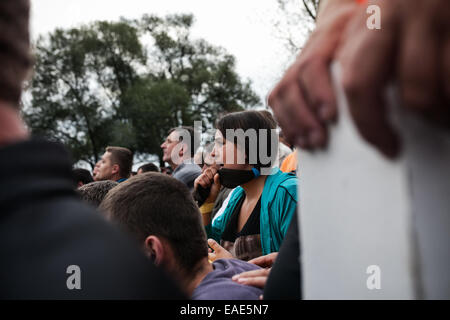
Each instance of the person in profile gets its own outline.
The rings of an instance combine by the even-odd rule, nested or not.
[[[196,142],[200,140],[198,135],[193,127],[183,126],[171,129],[165,141],[160,145],[163,152],[163,161],[167,162],[172,170],[171,176],[186,184],[190,190],[193,190],[194,185],[194,181],[201,173],[200,167],[195,163],[194,158],[197,147]]]
[[[96,170],[94,178],[95,181],[101,181],[108,180],[115,181],[119,183],[124,181],[130,177],[132,169],[133,159],[133,153],[129,149],[121,147],[110,146],[106,148],[105,152],[96,166]]]
[[[214,166],[205,170],[195,181],[195,190],[201,187],[209,191],[206,203],[215,201],[221,187],[224,186],[233,190],[222,213],[216,215],[214,219],[204,220],[210,244],[215,251],[209,259],[231,256],[246,261],[274,252],[278,252],[297,207],[297,177],[293,174],[281,172],[275,165],[278,157],[278,139],[275,135],[276,124],[272,117],[268,117],[266,113],[255,111],[244,111],[227,114],[218,121],[215,137],[215,145],[211,155],[221,167],[218,171]],[[245,138],[241,139],[227,133],[231,131],[236,134],[240,132],[247,133],[256,131],[255,142]],[[269,157],[268,161],[263,161],[264,156]],[[265,147],[266,152],[261,151]]]

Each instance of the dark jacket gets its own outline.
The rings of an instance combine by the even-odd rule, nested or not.
[[[297,300],[302,298],[301,285],[301,275],[300,252],[298,220],[298,214],[297,211],[292,219],[284,240],[281,246],[279,253],[271,270],[264,289],[264,299],[269,300]]]
[[[103,219],[94,209],[82,204],[75,192],[71,172],[71,163],[67,152],[59,145],[42,141],[29,141],[0,148],[0,299],[26,298],[89,299],[105,298],[110,299],[122,298],[133,299],[175,299],[183,297],[174,284],[164,273],[149,262],[140,252],[136,243],[107,223]],[[74,273],[67,268],[73,264],[80,268],[80,279],[81,289],[68,290],[67,281]]]

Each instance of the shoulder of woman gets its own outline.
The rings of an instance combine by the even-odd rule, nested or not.
[[[279,187],[284,188],[290,191],[290,192],[294,192],[296,193],[298,181],[298,179],[296,175],[292,173],[286,173],[279,171],[277,173],[271,176],[270,181],[271,185],[269,187],[278,189]]]
[[[280,172],[272,176],[268,182],[267,189],[263,194],[265,204],[268,208],[273,203],[284,203],[288,198],[296,202],[297,200],[297,188],[298,180],[296,176],[292,174],[284,173]]]

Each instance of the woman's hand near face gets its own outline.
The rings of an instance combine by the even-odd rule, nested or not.
[[[194,182],[194,188],[197,189],[199,185],[205,189],[210,188],[210,192],[208,197],[205,202],[210,203],[215,202],[216,199],[220,190],[221,186],[219,179],[218,170],[215,166],[211,166],[204,171]]]

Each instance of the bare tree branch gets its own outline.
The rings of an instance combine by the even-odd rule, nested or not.
[[[313,14],[308,5],[306,2],[306,0],[302,0],[302,1],[307,12],[311,18],[315,21],[316,21],[316,14]]]

